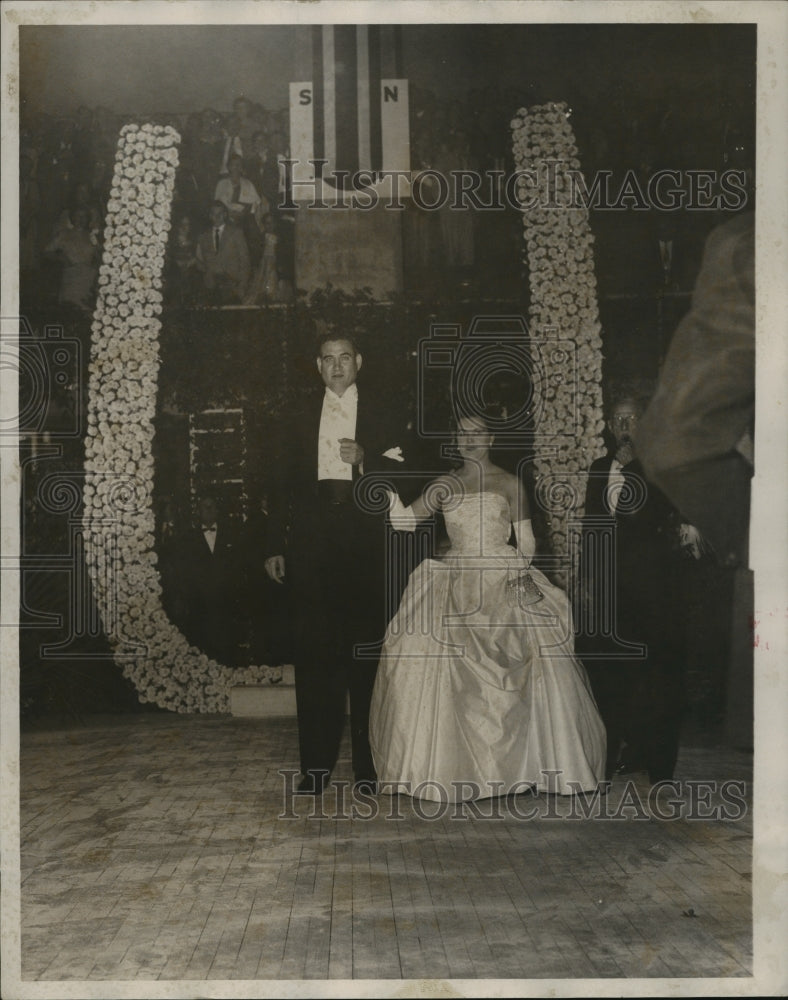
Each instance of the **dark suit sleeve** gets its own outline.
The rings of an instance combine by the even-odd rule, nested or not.
[[[317,470],[317,441],[323,393],[310,390],[291,402],[273,428],[273,443],[268,452],[267,462],[272,472],[267,477],[268,510],[267,557],[286,554],[295,506],[304,504],[307,492],[314,488]]]
[[[201,269],[205,270],[213,250],[210,240],[210,235],[203,233],[198,237],[195,254],[196,258]]]
[[[227,270],[242,289],[247,285],[250,274],[250,259],[245,238],[241,229],[236,227],[232,231],[232,263]]]
[[[293,492],[295,488],[295,458],[296,448],[294,430],[291,420],[280,419],[274,429],[274,443],[268,454],[272,470],[267,482],[268,509],[269,515],[265,543],[264,558],[285,554],[292,504]]]
[[[357,440],[364,450],[364,459],[363,464],[365,473],[387,471],[394,469],[402,469],[407,461],[405,421],[398,412],[385,411],[376,401],[374,390],[361,387],[359,394],[359,413],[357,425]],[[402,449],[402,462],[385,456],[385,452],[397,448]]]
[[[591,517],[610,516],[604,501],[604,496],[611,465],[611,459],[609,455],[595,461],[590,467],[587,480],[584,509],[585,518]]]

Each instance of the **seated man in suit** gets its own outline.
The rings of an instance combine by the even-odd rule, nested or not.
[[[239,531],[226,516],[220,515],[216,500],[211,495],[203,495],[198,499],[193,523],[188,529],[177,532],[163,551],[162,581],[164,588],[165,606],[172,620],[181,630],[189,642],[211,657],[228,666],[241,665],[242,647],[247,636],[247,548]]]
[[[248,248],[243,232],[240,227],[228,221],[228,209],[222,201],[214,201],[210,211],[211,227],[200,235],[196,250],[197,265],[203,275],[208,303],[216,305],[238,303],[242,301],[250,277],[250,261]]]

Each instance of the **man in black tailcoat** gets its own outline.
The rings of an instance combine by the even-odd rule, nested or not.
[[[367,473],[398,469],[402,457],[393,423],[370,392],[355,385],[363,359],[352,339],[340,333],[325,335],[318,344],[317,365],[325,390],[308,396],[296,413],[290,414],[282,435],[280,459],[271,491],[266,570],[272,580],[288,585],[292,605],[300,761],[303,778],[297,792],[320,795],[336,762],[343,728],[347,691],[350,695],[353,770],[357,782],[373,788],[376,778],[368,740],[369,707],[377,664],[374,645],[382,640],[386,622],[384,511],[366,511],[356,482]],[[357,646],[369,645],[366,657]]]
[[[684,708],[684,678],[686,614],[681,602],[683,591],[681,583],[687,557],[681,546],[699,545],[699,538],[661,491],[648,481],[634,451],[634,437],[644,403],[630,396],[620,398],[613,406],[607,425],[616,443],[610,453],[592,464],[587,485],[583,539],[579,571],[580,589],[577,647],[587,669],[597,703],[606,726],[608,743],[607,776],[644,769],[653,782],[672,778],[677,756],[681,721]],[[598,541],[607,534],[613,545]]]
[[[239,665],[242,657],[241,648],[246,636],[246,606],[247,553],[241,532],[230,519],[220,513],[215,497],[203,494],[196,500],[194,524],[179,533],[165,546],[162,555],[162,575],[165,603],[170,616],[191,643],[211,657],[228,666]]]

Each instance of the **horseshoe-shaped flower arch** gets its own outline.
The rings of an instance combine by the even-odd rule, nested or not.
[[[228,711],[231,686],[270,680],[271,668],[259,665],[237,670],[216,662],[190,644],[164,611],[155,548],[152,451],[158,382],[160,318],[162,307],[162,272],[168,235],[180,136],[171,126],[125,125],[120,132],[105,230],[103,260],[99,273],[97,302],[92,325],[83,520],[87,564],[104,627],[125,674],[136,687],[140,700],[177,712],[223,713]]]

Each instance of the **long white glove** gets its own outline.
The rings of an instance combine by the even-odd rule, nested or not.
[[[530,565],[536,550],[536,542],[532,527],[532,523],[530,519],[524,519],[513,524],[517,545],[517,549],[521,556],[525,559],[526,567],[530,567]]]
[[[415,514],[410,506],[406,508],[398,494],[391,492],[389,494],[391,502],[389,512],[389,520],[391,525],[395,530],[404,531],[415,531],[417,522]]]

